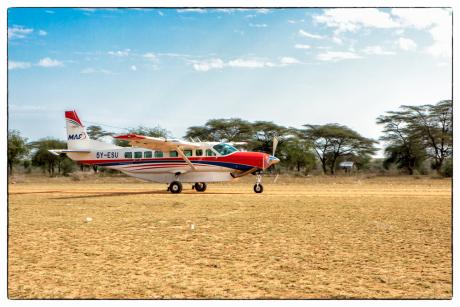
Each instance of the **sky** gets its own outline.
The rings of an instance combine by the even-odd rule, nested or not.
[[[176,137],[184,137],[187,127],[204,124],[208,119],[237,117],[251,121],[264,120],[290,127],[300,128],[305,124],[339,123],[348,126],[368,138],[379,139],[382,128],[375,123],[377,117],[402,105],[434,104],[441,100],[452,98],[452,17],[450,9],[418,8],[272,9],[85,9],[62,8],[9,8],[8,13],[8,129],[16,129],[31,141],[50,136],[66,140],[64,111],[75,109],[85,125],[102,124],[105,130],[123,133],[122,128],[160,125]]]

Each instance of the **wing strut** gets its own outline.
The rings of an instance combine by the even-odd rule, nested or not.
[[[196,171],[196,169],[194,165],[192,163],[184,153],[182,150],[178,145],[177,148],[176,148],[179,154],[191,168],[194,171]]]

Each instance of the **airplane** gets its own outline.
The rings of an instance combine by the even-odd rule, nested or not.
[[[204,192],[207,188],[207,183],[230,181],[251,174],[256,175],[256,182],[253,189],[255,193],[262,193],[263,189],[261,172],[280,161],[274,154],[278,141],[275,137],[273,141],[273,154],[258,152],[240,151],[233,147],[245,143],[219,142],[190,141],[140,135],[133,133],[114,136],[114,138],[127,141],[132,147],[123,147],[90,138],[85,127],[80,120],[75,110],[65,112],[67,135],[67,149],[58,149],[48,150],[55,155],[67,155],[71,160],[87,165],[95,165],[117,170],[136,178],[148,181],[168,184],[168,191],[175,194],[182,192],[183,183],[193,183],[192,188],[198,192]]]

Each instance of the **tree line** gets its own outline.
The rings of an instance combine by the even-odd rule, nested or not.
[[[373,168],[385,170],[393,168],[410,175],[426,171],[426,165],[439,174],[445,176],[452,176],[453,137],[452,132],[452,100],[444,100],[432,105],[408,106],[404,105],[395,111],[389,111],[377,118],[376,123],[382,126],[383,134],[379,139],[384,143],[384,158],[379,160],[371,158],[377,151],[377,141],[363,136],[347,126],[335,123],[320,125],[306,124],[299,128],[281,126],[270,121],[259,121],[251,122],[240,118],[212,119],[200,126],[192,126],[187,129],[185,138],[194,141],[232,142],[246,142],[242,149],[272,153],[274,136],[278,139],[277,156],[281,162],[275,171],[280,172],[286,171],[307,174],[318,168],[325,174],[335,174],[339,168],[340,161],[352,161],[358,171]],[[30,143],[15,130],[10,130],[8,134],[8,171],[12,174],[14,165],[22,164],[24,168],[38,167],[51,176],[58,174],[66,175],[78,168],[76,164],[65,156],[56,156],[49,153],[48,149],[66,149],[66,142],[58,139],[46,138]],[[170,132],[162,127],[140,127],[129,129],[129,133],[160,137],[171,137]],[[94,139],[100,139],[115,134],[97,125],[87,126],[88,135]],[[114,143],[120,146],[129,146],[126,141],[113,139]]]

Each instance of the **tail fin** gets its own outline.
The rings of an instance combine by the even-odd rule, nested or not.
[[[67,134],[67,145],[69,150],[80,150],[103,149],[114,149],[120,147],[112,144],[90,139],[85,127],[80,120],[75,110],[71,111],[66,111],[65,113]]]
[[[86,129],[81,122],[75,110],[71,111],[66,111],[65,114],[66,121],[67,137],[68,149],[83,149],[84,145],[88,142],[85,141],[89,139],[88,133],[87,135]]]

